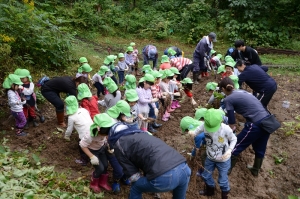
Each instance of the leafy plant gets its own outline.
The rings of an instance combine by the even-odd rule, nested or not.
[[[292,135],[296,133],[294,132],[300,132],[300,115],[296,116],[295,119],[297,121],[284,122],[282,123],[283,125],[282,129],[281,127],[280,129],[284,131],[286,135]]]

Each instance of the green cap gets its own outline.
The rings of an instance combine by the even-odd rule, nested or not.
[[[131,102],[135,102],[139,100],[139,98],[136,90],[134,89],[128,89],[130,90],[126,90],[125,95],[127,101]]]
[[[225,65],[225,69],[226,67],[227,66],[231,66],[229,67],[234,68],[235,64],[235,62],[226,62]]]
[[[180,127],[183,133],[184,132],[187,130],[192,131],[196,129],[196,128],[202,124],[204,123],[198,120],[196,120],[189,116],[186,116],[182,118],[180,122]]]
[[[114,81],[109,77],[106,77],[103,82],[103,84],[107,89],[110,93],[112,93],[118,89],[118,87]]]
[[[97,132],[94,136],[93,131],[93,130],[98,127],[103,127],[105,128],[113,126],[116,122],[115,122],[113,118],[112,118],[106,113],[103,113],[95,115],[93,119],[94,123],[91,125],[90,129],[90,133],[92,137],[94,137],[98,135],[98,130]]]
[[[195,119],[197,120],[201,120],[199,119],[204,118],[204,116],[207,110],[206,108],[200,108],[196,110],[195,115]]]
[[[144,77],[140,78],[138,82],[140,83],[145,81]]]
[[[175,74],[180,74],[178,69],[175,67],[171,67],[170,70]]]
[[[99,71],[98,72],[99,75],[101,76],[105,75],[105,73],[110,71],[110,69],[106,66],[102,65],[104,66],[101,66]]]
[[[152,71],[151,75],[155,78],[159,78],[162,77],[162,73],[161,73],[158,71]]]
[[[79,60],[80,63],[87,63],[88,61],[86,57],[80,57]]]
[[[216,82],[208,82],[206,85],[206,90],[208,91],[213,90],[214,91],[218,85]]]
[[[133,51],[133,47],[131,46],[127,47],[126,53],[127,52],[132,52]]]
[[[125,76],[125,80],[126,80],[125,86],[126,90],[131,89],[135,89],[136,87],[136,81],[137,81],[135,76],[130,74],[129,74]]]
[[[216,54],[216,51],[212,49],[210,52],[210,55],[214,54],[215,52]]]
[[[129,104],[125,101],[123,100],[118,101],[114,106],[113,106],[107,110],[107,114],[111,117],[115,119],[121,114],[119,113],[122,113],[129,117],[130,116],[131,116],[130,112],[130,108]]]
[[[229,78],[233,81],[234,85],[234,86],[235,89],[239,89],[239,82],[238,84],[239,79],[238,76],[234,75],[230,75]]]
[[[133,41],[132,43],[131,41],[130,46],[132,46],[132,47],[136,45]]]
[[[153,71],[152,70],[152,69],[150,65],[144,65],[142,68],[142,72],[148,73]]]
[[[228,54],[225,58],[225,62],[235,62],[233,58],[229,55]]]
[[[222,54],[217,54],[216,56],[220,59],[223,57]]]
[[[221,111],[217,109],[208,109],[204,115],[204,126],[207,132],[212,133],[217,132],[219,129],[221,125],[222,121],[223,120]]]
[[[154,75],[149,74],[145,74],[144,78],[143,76],[144,81],[153,82],[154,84],[155,78],[152,76]]]
[[[185,78],[181,81],[179,81],[183,84],[193,84],[193,81],[189,78]]]
[[[29,78],[30,82],[31,81],[31,77],[32,78],[29,71],[26,69],[19,69],[19,68],[15,70],[14,74],[19,76],[21,78],[25,78],[25,77]]]
[[[169,57],[166,55],[162,55],[161,59],[161,63],[164,63],[169,62]]]
[[[76,112],[78,109],[78,102],[75,96],[71,95],[69,96],[65,99],[66,107],[66,111],[67,115],[71,115],[75,113],[76,113]]]
[[[222,73],[226,71],[225,69],[225,65],[221,65],[220,67],[219,65],[217,72],[218,74]]]
[[[77,98],[79,99],[77,100],[83,100],[81,99],[92,97],[92,94],[87,84],[83,83],[82,83],[80,84],[79,84],[77,88],[78,92]]]
[[[172,56],[176,55],[177,52],[175,50],[171,48],[169,48],[167,52],[168,52],[168,54]]]
[[[86,72],[91,72],[92,70],[92,69],[88,63],[85,63],[79,67],[78,70],[79,73]]]
[[[9,76],[4,80],[3,84],[3,88],[7,89],[11,88],[11,86],[12,84],[21,85],[23,84],[22,81],[21,81],[19,76],[14,74],[9,74]]]
[[[175,76],[174,75],[174,73],[169,69],[168,69],[164,70],[164,72],[162,78],[163,79],[167,77]]]
[[[112,62],[114,62],[117,57],[118,56],[113,55],[109,55],[105,58],[104,63],[106,65],[107,65],[111,63]]]
[[[118,58],[124,58],[125,57],[123,53],[119,53],[118,56]]]

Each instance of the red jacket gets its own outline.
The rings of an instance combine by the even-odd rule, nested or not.
[[[87,109],[89,113],[92,119],[93,119],[95,115],[100,113],[99,109],[98,108],[98,97],[96,96],[92,96],[90,99],[86,98],[81,101],[80,105],[81,107]]]

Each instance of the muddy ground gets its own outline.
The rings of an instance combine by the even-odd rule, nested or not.
[[[243,198],[252,199],[280,199],[287,198],[288,195],[300,195],[297,189],[300,189],[300,149],[299,145],[300,133],[296,131],[294,135],[287,136],[284,130],[279,130],[272,134],[268,143],[266,155],[263,165],[258,177],[253,177],[246,168],[247,163],[251,165],[254,158],[253,150],[250,147],[242,153],[240,159],[229,178],[231,186],[231,191],[228,197],[239,199]],[[70,178],[75,178],[83,176],[89,177],[93,169],[91,165],[83,167],[75,163],[75,159],[79,157],[77,135],[73,133],[70,142],[66,142],[63,138],[63,133],[55,134],[56,130],[56,121],[54,107],[47,103],[39,106],[46,117],[46,122],[38,127],[32,127],[28,130],[29,134],[27,137],[16,137],[13,130],[14,122],[3,124],[0,128],[4,130],[0,135],[0,140],[4,137],[10,139],[8,143],[12,150],[22,150],[27,149],[37,154],[41,157],[43,166],[54,165],[57,171],[70,171]],[[167,122],[158,121],[163,124],[156,136],[158,137],[187,157],[189,165],[193,170],[187,194],[187,199],[202,198],[207,198],[199,195],[199,190],[204,187],[202,180],[196,176],[196,172],[200,166],[200,158],[190,161],[186,153],[191,151],[193,142],[190,137],[181,133],[179,126],[181,118],[185,116],[194,116],[194,110],[191,104],[185,102],[182,107],[171,114],[172,118]],[[282,122],[294,120],[295,116],[300,115],[300,78],[278,75],[274,77],[278,84],[278,90],[269,105],[270,111],[275,114],[278,120]],[[216,80],[213,76],[201,80],[200,85],[193,86],[193,91],[195,98],[200,105],[205,105],[209,97],[204,88],[206,82]],[[105,191],[105,198],[120,199],[128,197],[129,187],[122,186],[122,191],[118,196]],[[291,104],[289,109],[282,108],[282,101],[289,100]],[[283,158],[282,164],[275,164],[274,156],[278,156]],[[164,199],[172,198],[170,193],[162,193],[161,196]],[[144,194],[143,198],[147,199],[154,198],[152,194]],[[221,198],[219,188],[217,185],[217,193],[213,198]],[[238,117],[239,122],[244,122],[243,117]],[[215,179],[217,183],[217,171],[215,171]],[[241,125],[237,129],[242,130]],[[5,120],[4,118],[0,124]]]

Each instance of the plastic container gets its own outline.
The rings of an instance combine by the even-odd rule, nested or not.
[[[289,108],[290,106],[290,102],[288,101],[283,101],[282,106],[284,108]]]

